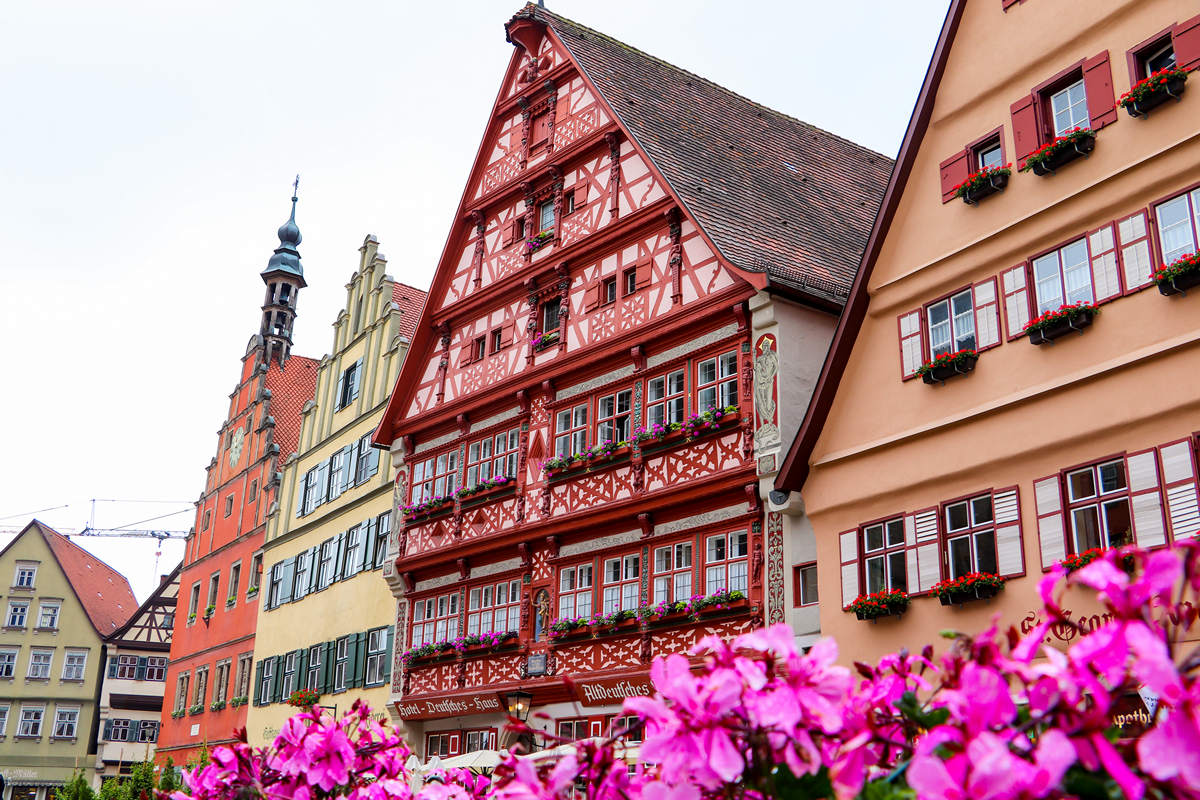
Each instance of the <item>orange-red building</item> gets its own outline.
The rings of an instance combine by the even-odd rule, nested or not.
[[[792,574],[784,569],[786,548],[812,549],[811,533],[767,509],[759,482],[769,487],[781,442],[790,441],[849,288],[891,162],[880,155],[749,100],[537,6],[527,5],[505,27],[514,48],[401,375],[375,438],[396,464],[396,513],[385,572],[399,601],[391,705],[424,758],[500,747],[508,693],[528,692],[543,738],[596,736],[608,727],[626,695],[647,693],[649,664],[656,655],[684,651],[707,633],[730,635],[789,616]],[[739,591],[741,598],[683,612],[659,607],[725,591]],[[449,641],[491,632],[506,637],[495,647],[466,641],[460,653]]]
[[[301,237],[295,222],[296,197],[292,198],[292,216],[279,230],[280,244],[261,275],[267,288],[260,331],[250,339],[230,401],[229,414],[220,427],[217,452],[210,464],[183,560],[156,760],[162,764],[169,756],[177,766],[194,760],[200,747],[231,742],[234,728],[244,727],[252,677],[252,657],[262,569],[261,553],[267,516],[275,499],[282,461],[297,448],[302,406],[313,396],[318,361],[290,354],[298,292],[306,285],[298,250]]]

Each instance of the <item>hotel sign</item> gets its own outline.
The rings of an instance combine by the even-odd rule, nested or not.
[[[398,715],[403,719],[433,719],[487,713],[507,713],[503,707],[497,694],[491,693],[484,693],[451,698],[403,701],[397,704]]]

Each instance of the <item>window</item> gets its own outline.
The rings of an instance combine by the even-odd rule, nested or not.
[[[947,560],[950,578],[958,578],[973,572],[998,574],[997,553],[992,498],[989,494],[947,505],[944,510],[947,535],[946,544]]]
[[[235,562],[231,567],[228,589],[227,590],[227,603],[231,604],[236,602],[239,589],[241,565],[241,562]]]
[[[1088,250],[1086,240],[1082,238],[1033,260],[1032,267],[1038,314],[1051,310],[1056,310],[1063,305],[1081,302],[1092,302],[1093,296]]]
[[[464,753],[473,752],[495,748],[495,729],[488,729],[486,730],[464,731]]]
[[[1167,40],[1158,42],[1140,53],[1138,59],[1140,74],[1137,78],[1145,78],[1158,71],[1175,67],[1177,62],[1173,44],[1168,38]]]
[[[322,464],[307,471],[304,476],[298,510],[301,515],[309,514],[324,501],[324,495],[325,491],[324,482],[326,474],[326,464]]]
[[[281,692],[281,699],[285,699],[290,696],[296,688],[296,683],[297,677],[296,672],[297,664],[295,651],[290,651],[284,657],[283,662]],[[339,652],[341,649],[341,641],[339,641]]]
[[[1118,547],[1134,543],[1132,519],[1128,494],[1129,490],[1124,460],[1117,459],[1067,473],[1066,478],[1069,506],[1070,527],[1076,553],[1095,548]]]
[[[629,295],[635,293],[638,287],[637,272],[637,268],[629,268],[622,273],[623,291],[624,295]]]
[[[259,553],[252,556],[251,566],[248,583],[248,589],[258,589],[260,586],[260,582],[262,571],[263,555]]]
[[[78,707],[73,707],[69,708],[56,708],[56,714],[53,738],[66,739],[72,739],[76,737],[76,733],[80,711]]]
[[[561,458],[581,453],[587,449],[587,430],[588,404],[583,404],[571,408],[563,409],[557,412],[556,419],[555,455]]]
[[[257,496],[258,488],[258,480],[254,478],[251,482],[247,496],[247,500],[248,502],[256,500]]]
[[[520,581],[512,580],[470,589],[468,593],[467,635],[482,634],[492,632],[506,632],[519,630]]]
[[[131,719],[111,719],[109,722],[107,740],[112,741],[125,742],[130,741]]]
[[[35,565],[18,564],[16,568],[16,572],[14,580],[14,587],[21,588],[30,589],[34,588],[37,568]]]
[[[610,735],[625,735],[625,741],[633,743],[639,743],[643,741],[643,734],[644,724],[638,716],[634,715],[614,716],[609,725]]]
[[[202,519],[202,530],[206,530],[209,528],[211,517],[211,510],[205,510]]]
[[[560,298],[555,297],[548,300],[542,304],[541,313],[541,319],[542,325],[541,332],[545,333],[559,329],[561,303]]]
[[[1086,95],[1083,78],[1062,89],[1051,94],[1049,100],[1053,132],[1054,136],[1061,136],[1076,128],[1089,128],[1091,124],[1088,115]]]
[[[862,537],[867,589],[868,594],[890,589],[907,591],[905,541],[903,519],[897,518],[889,521],[866,526],[862,532]]]
[[[689,599],[692,595],[693,569],[693,544],[686,542],[654,549],[653,603],[674,602]]]
[[[603,280],[601,284],[600,293],[600,304],[607,304],[614,303],[617,297],[617,278],[614,276]],[[636,272],[635,274],[635,285],[636,283]]]
[[[370,439],[372,434],[366,434],[358,441],[358,451],[356,463],[356,484],[362,483],[377,473],[378,466],[379,451],[371,446]]]
[[[8,612],[6,620],[6,626],[14,628],[25,628],[28,611],[29,603],[21,601],[10,601],[8,607]]]
[[[53,650],[38,650],[36,649],[31,651],[30,661],[27,673],[27,678],[32,679],[41,679],[48,680],[50,676],[53,654]]]
[[[576,193],[579,188],[564,192],[563,197],[563,215],[571,215],[577,208],[582,206],[582,202],[577,204],[576,199]],[[586,193],[586,186],[584,186],[582,191]],[[586,195],[582,195],[580,199],[583,200]]]
[[[412,503],[418,503],[432,498],[452,496],[458,487],[458,450],[455,449],[416,463],[413,472]]]
[[[0,650],[0,678],[5,678],[12,679],[15,675],[16,664],[19,650],[13,649]]]
[[[343,560],[342,579],[350,577],[358,572],[361,567],[362,553],[367,524],[361,524],[350,529],[345,536],[345,550]]]
[[[426,759],[432,758],[433,756],[446,757],[450,755],[450,735],[445,733],[427,735]]]
[[[494,353],[498,351],[504,347],[504,334],[503,329],[495,329],[490,334],[490,342],[491,352]]]
[[[62,675],[62,680],[67,681],[83,681],[85,677],[86,667],[88,652],[80,650],[67,650],[65,654],[64,665]]]
[[[724,590],[747,592],[748,543],[746,530],[707,537],[706,544],[705,592],[710,594]]]
[[[697,367],[697,406],[694,413],[701,413],[714,408],[722,408],[737,404],[737,351],[730,351],[719,356],[700,361]]]
[[[336,393],[337,397],[335,410],[343,409],[358,398],[362,367],[361,358],[345,369],[339,379]]]
[[[558,617],[563,618],[585,617],[592,615],[593,599],[593,568],[591,563],[559,569]]]
[[[375,528],[375,535],[374,568],[381,568],[387,556],[388,544],[388,539],[390,531],[390,513],[386,513],[377,517]]]
[[[336,540],[331,538],[322,542],[318,554],[319,558],[318,567],[318,589],[323,589],[332,584],[334,577],[334,564]]]
[[[0,706],[0,737],[3,737],[6,733],[8,714],[9,716],[9,705],[5,704]]]
[[[139,722],[137,740],[139,743],[152,742],[156,742],[158,737],[159,725],[159,721],[143,720]]]
[[[166,672],[168,660],[167,657],[148,657],[145,679],[155,681],[165,681]]]
[[[213,699],[215,702],[226,701],[228,697],[229,683],[231,663],[229,659],[216,663],[216,669],[213,694]]]
[[[17,734],[18,737],[24,737],[35,738],[40,737],[44,712],[44,706],[22,706],[21,711],[21,716]]]
[[[173,710],[176,712],[184,711],[186,707],[189,687],[189,674],[185,672],[177,675],[177,686]]]
[[[117,658],[116,678],[126,680],[132,680],[136,679],[137,665],[138,657],[131,655],[119,655]]]
[[[447,595],[415,601],[413,617],[412,646],[448,640],[458,637],[458,617],[462,594],[456,592]]]
[[[210,576],[208,591],[208,600],[206,610],[216,606],[219,592],[219,573],[215,573]]]
[[[569,740],[581,740],[588,737],[588,719],[580,719],[560,720],[557,725],[559,738]]]
[[[1155,207],[1155,212],[1164,263],[1170,264],[1182,256],[1197,252],[1197,243],[1200,238],[1200,189],[1196,189],[1187,194],[1183,194]]]
[[[685,411],[685,371],[680,369],[649,380],[647,386],[647,427],[652,429],[657,425],[666,425],[683,422]]]
[[[387,646],[389,628],[380,628],[367,633],[367,655],[365,665],[365,685],[370,686],[385,683],[389,676]]]
[[[596,437],[595,441],[599,444],[610,441],[616,443],[629,440],[631,430],[632,390],[627,389],[599,397],[597,401],[596,426]]]
[[[335,651],[333,686],[334,691],[341,691],[347,688],[347,670],[349,663],[349,637],[342,637],[336,640]],[[286,674],[285,676],[285,686],[286,684]]]
[[[641,564],[639,554],[631,554],[620,558],[606,559],[604,564],[603,613],[607,614],[619,610],[636,610],[639,604]]]
[[[474,338],[471,349],[471,361],[478,361],[484,358],[486,354],[486,338],[482,336]]]
[[[934,303],[925,308],[930,339],[931,356],[935,357],[945,353],[951,353],[966,349],[976,349],[974,309],[972,305],[971,290],[967,289],[943,300]]]
[[[195,582],[191,589],[188,608],[189,616],[195,616],[197,612],[198,608],[200,593],[200,582]]]
[[[793,579],[794,583],[794,604],[799,607],[818,604],[817,565],[814,563],[805,565],[798,565],[794,567]]]
[[[350,482],[350,459],[351,451],[343,449],[334,453],[329,460],[329,487],[327,497],[331,500],[339,496],[347,487]]]
[[[232,494],[225,498],[224,517],[229,517],[232,513],[234,505],[234,498]]]
[[[248,696],[250,684],[252,667],[252,653],[245,653],[238,656],[238,669],[235,692],[234,696],[243,698]]]
[[[538,222],[538,227],[537,229],[539,233],[552,230],[555,224],[554,207],[553,201],[545,201],[537,206]]]
[[[158,627],[165,629],[174,629],[175,612],[172,610],[164,612]]]
[[[268,609],[277,607],[281,602],[283,591],[284,563],[280,561],[271,567],[268,588],[266,605]]]
[[[208,677],[209,669],[207,666],[197,667],[195,674],[196,678],[194,689],[193,705],[201,705],[206,701],[208,686]]]
[[[469,444],[467,458],[467,477],[464,485],[470,487],[474,486],[495,476],[516,477],[520,432],[518,427],[498,433],[493,437],[487,437]]]
[[[996,137],[988,140],[973,149],[975,165],[975,170],[990,169],[998,168],[1003,166],[1003,153],[1000,138]]]
[[[57,629],[60,610],[60,604],[56,603],[42,603],[39,607],[38,629]]]
[[[303,688],[311,690],[319,690],[321,682],[321,672],[324,648],[325,647],[321,644],[308,647],[306,675]]]
[[[270,657],[260,662],[259,673],[259,680],[260,682],[259,691],[260,703],[266,704],[271,702],[274,673],[274,667],[276,659]]]

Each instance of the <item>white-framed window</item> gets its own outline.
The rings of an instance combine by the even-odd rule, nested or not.
[[[975,349],[976,344],[975,327],[975,317],[972,300],[972,292],[969,288],[940,301],[933,303],[926,307],[926,316],[929,334],[931,356],[936,357],[942,354],[956,352],[967,349]]]
[[[381,568],[387,556],[388,544],[388,539],[390,532],[390,513],[386,513],[377,517],[375,527],[375,540],[374,561],[373,565],[376,569]]]
[[[17,563],[13,586],[25,589],[33,589],[35,584],[37,568],[36,564]]]
[[[1162,248],[1164,264],[1170,264],[1181,257],[1198,251],[1197,245],[1200,240],[1200,187],[1190,192],[1178,196],[1156,206],[1155,216]]]
[[[804,565],[797,565],[794,569],[795,593],[795,605],[800,606],[810,606],[818,603],[818,594],[817,565],[813,563]]]
[[[27,678],[34,679],[44,679],[48,680],[50,677],[53,655],[54,650],[33,649],[31,652],[29,665],[27,673]]]
[[[989,493],[969,499],[952,503],[945,507],[947,561],[950,578],[958,578],[973,572],[998,574],[998,564],[992,498]]]
[[[84,650],[66,650],[62,675],[62,680],[77,681],[82,681],[85,677],[88,651]]]
[[[976,170],[989,169],[994,169],[1003,166],[1003,153],[1000,140],[997,138],[989,141],[975,148]]]
[[[0,704],[0,737],[6,735],[7,722],[10,706],[7,704]]]
[[[748,539],[746,530],[710,536],[706,538],[705,581],[705,592],[711,594],[722,590],[747,592],[748,562]]]
[[[459,591],[434,598],[426,598],[414,602],[412,640],[412,646],[449,640],[458,637],[458,622],[462,596]]]
[[[647,384],[647,427],[652,429],[657,424],[683,423],[685,414],[685,370],[678,369],[650,379]]]
[[[190,677],[189,673],[184,672],[177,675],[177,683],[175,699],[173,707],[173,711],[178,712],[184,711],[186,707],[189,687]]]
[[[1061,136],[1076,128],[1090,128],[1090,123],[1087,106],[1087,101],[1084,83],[1082,79],[1050,95],[1050,106],[1053,120],[1054,136]]]
[[[145,679],[156,681],[165,681],[168,657],[148,657]]]
[[[231,566],[229,584],[227,588],[227,604],[232,604],[236,602],[240,581],[241,561],[235,563]]]
[[[27,620],[29,605],[28,601],[10,601],[8,605],[8,612],[6,618],[6,627],[17,628],[24,628]]]
[[[737,351],[729,351],[718,356],[702,360],[697,365],[696,394],[697,398],[696,413],[702,413],[714,408],[722,408],[737,404],[738,392],[737,362]]]
[[[449,497],[458,489],[458,450],[454,449],[415,463],[413,472],[412,503],[418,503],[436,497]]]
[[[892,589],[907,591],[907,582],[904,525],[902,517],[866,526],[862,531],[862,548],[866,582],[866,594]]]
[[[0,679],[12,679],[15,675],[16,665],[19,651],[15,648],[0,649]]]
[[[619,610],[636,610],[639,604],[641,567],[640,554],[635,553],[618,558],[606,559],[604,563],[603,584],[603,613],[607,614]]]
[[[343,562],[342,578],[347,578],[357,573],[361,567],[362,555],[367,529],[366,524],[361,524],[350,529],[345,536],[345,550]]]
[[[379,628],[367,632],[367,653],[365,667],[365,685],[370,686],[385,683],[389,676],[389,672],[387,660],[387,628]]]
[[[107,740],[111,741],[124,742],[130,741],[132,720],[121,718],[113,718],[108,726],[108,733]]]
[[[356,485],[365,481],[376,474],[378,467],[379,451],[370,445],[371,434],[369,433],[359,439],[355,471],[355,481]]]
[[[593,608],[593,567],[591,563],[581,565],[561,568],[559,574],[558,612],[559,618],[573,618],[591,616]]]
[[[349,643],[349,637],[342,637],[336,640],[335,647],[334,675],[333,686],[334,691],[341,691],[347,688],[347,673],[349,665],[349,657],[348,653]]]
[[[53,738],[60,739],[74,739],[76,735],[80,711],[79,706],[69,707],[56,707],[56,711]]]
[[[290,696],[296,688],[296,669],[297,665],[296,658],[297,655],[295,651],[289,651],[284,657],[282,673],[281,699],[285,699]]]
[[[1090,549],[1118,547],[1134,543],[1129,490],[1124,459],[1115,459],[1068,472],[1066,478],[1070,525],[1076,554]]]
[[[41,603],[39,606],[38,629],[57,629],[60,610],[61,606],[58,602],[52,603]]]
[[[632,390],[628,389],[600,396],[597,400],[596,419],[596,443],[601,444],[608,441],[616,443],[629,440],[631,429]]]
[[[426,760],[434,756],[445,757],[450,755],[450,734],[446,733],[432,733],[427,735]]]
[[[32,738],[37,738],[41,736],[41,731],[45,708],[44,706],[29,706],[23,705],[21,708],[21,714],[17,734],[18,737]]]
[[[259,690],[260,700],[263,704],[269,703],[272,695],[272,690],[274,675],[274,670],[275,658],[267,658],[260,663],[259,676],[260,686]]]
[[[295,561],[293,587],[293,599],[299,599],[307,594],[310,585],[314,559],[312,551],[306,550],[295,555]]]
[[[520,580],[512,580],[471,588],[468,592],[467,627],[466,631],[468,635],[495,632],[500,633],[519,630]]]
[[[470,488],[495,476],[516,477],[520,432],[517,427],[473,442],[468,446],[466,479],[464,485]]]
[[[1094,298],[1086,237],[1034,259],[1032,265],[1038,314],[1057,309],[1063,305],[1081,302],[1092,302]]]
[[[692,596],[693,576],[693,545],[690,541],[656,548],[653,555],[654,576],[653,583],[653,603],[684,601]]]
[[[159,721],[149,720],[142,720],[138,727],[137,740],[139,743],[152,742],[156,742],[158,737],[159,725]]]
[[[309,690],[318,690],[320,686],[324,646],[320,644],[308,647],[307,672],[305,683],[305,688]]]
[[[556,415],[555,440],[555,456],[562,458],[581,453],[587,450],[588,404],[584,403],[573,407],[559,410]]]
[[[483,730],[472,730],[464,732],[464,753],[486,750],[495,748],[495,729],[485,729]]]
[[[362,369],[362,363],[360,359],[345,369],[339,379],[337,390],[336,411],[345,408],[358,398]]]
[[[577,719],[559,720],[557,724],[558,734],[559,738],[569,740],[575,741],[584,739],[588,737],[588,721],[585,717]]]
[[[334,577],[334,571],[336,551],[336,539],[326,539],[320,546],[319,553],[319,561],[318,588],[325,588],[332,584]]]
[[[541,319],[542,325],[541,332],[545,333],[557,330],[559,327],[561,319],[561,300],[558,296],[546,300],[542,305],[541,310]]]
[[[538,225],[537,229],[539,233],[554,229],[554,223],[555,225],[554,207],[553,201],[547,201],[538,205],[537,209],[538,217]]]
[[[599,303],[603,305],[614,303],[617,298],[617,280],[616,275],[603,280],[600,286]]]

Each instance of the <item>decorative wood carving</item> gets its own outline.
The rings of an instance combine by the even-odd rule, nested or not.
[[[668,262],[672,288],[672,304],[682,303],[682,230],[681,215],[678,208],[673,207],[667,213],[669,229],[670,249],[670,254]]]
[[[415,580],[413,574],[410,572],[403,572],[401,575],[405,588],[406,593],[410,594],[415,591]]]
[[[443,322],[437,326],[437,332],[440,338],[441,352],[438,367],[438,390],[436,396],[436,403],[440,405],[444,400],[446,379],[449,363],[449,350],[451,339],[449,323]]]
[[[555,82],[551,79],[547,79],[544,83],[544,87],[548,94],[547,127],[548,132],[547,145],[548,152],[553,152],[554,148],[554,135],[557,107],[557,94]],[[558,209],[556,205],[556,220]]]
[[[760,504],[760,500],[758,490],[758,482],[746,484],[743,488],[747,498],[748,512],[755,512],[759,510]]]
[[[456,416],[456,424],[460,435],[467,435],[470,431],[470,422],[467,414],[461,413]]]
[[[642,532],[642,538],[648,538],[654,535],[654,527],[652,515],[648,512],[642,512],[637,515],[637,519]]]
[[[521,542],[517,545],[521,560],[521,566],[524,568],[528,568],[531,563],[531,555],[529,546],[527,542]]]
[[[604,138],[609,147],[610,169],[608,185],[609,189],[610,205],[609,213],[611,218],[616,218],[619,212],[620,188],[620,136],[615,132],[607,132]]]
[[[559,553],[559,540],[557,535],[549,535],[545,537],[548,553],[550,558],[556,558]]]
[[[470,220],[475,227],[476,241],[472,259],[472,268],[474,273],[473,284],[476,289],[480,287],[482,280],[482,270],[485,252],[485,236],[486,220],[484,215],[481,211],[477,210],[471,213]]]
[[[636,345],[630,349],[630,356],[634,366],[635,372],[640,372],[646,369],[646,355],[641,345]]]
[[[744,334],[748,327],[748,312],[745,303],[739,302],[732,307],[732,311],[734,316],[737,321],[738,329],[738,333]]]
[[[468,559],[464,557],[460,557],[456,559],[456,565],[458,569],[460,578],[464,580],[468,579],[470,576],[470,567]]]

